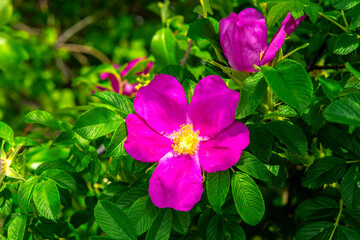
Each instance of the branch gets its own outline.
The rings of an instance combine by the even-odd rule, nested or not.
[[[65,31],[63,33],[58,39],[56,43],[56,45],[61,44],[63,44],[75,34],[79,31],[83,29],[85,27],[90,24],[94,21],[94,18],[91,16],[87,16],[87,17],[81,20],[71,27]]]
[[[188,47],[184,56],[180,63],[181,66],[183,67],[185,65],[187,58],[190,53],[193,40],[190,40],[189,43]]]
[[[71,52],[83,53],[88,54],[93,56],[99,60],[104,63],[111,63],[110,59],[104,54],[100,51],[93,47],[84,45],[76,44],[60,44],[55,47],[58,49],[63,49],[67,50]]]
[[[342,65],[328,66],[317,66],[315,65],[310,67],[312,68],[307,69],[307,72],[310,72],[315,70],[319,70],[334,69],[339,70],[337,69],[345,68],[345,64],[340,64]]]

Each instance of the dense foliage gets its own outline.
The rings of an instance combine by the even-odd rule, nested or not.
[[[360,0],[200,0],[148,1],[144,0],[98,1],[41,1],[0,0],[0,239],[277,239],[360,239],[360,59],[357,53],[360,43]],[[130,128],[130,120],[139,114],[143,119],[139,103],[148,88],[160,95],[173,90],[154,85],[161,76],[182,86],[185,102],[191,105],[199,95],[206,79],[222,79],[226,84],[204,91],[202,108],[192,108],[198,118],[204,117],[202,124],[232,122],[244,136],[224,140],[224,155],[210,155],[215,162],[224,157],[226,149],[242,156],[229,166],[209,168],[200,158],[197,187],[197,198],[190,210],[176,204],[160,206],[163,202],[151,187],[152,177],[161,183],[166,181],[156,174],[164,169],[155,160],[139,159],[129,145],[130,140],[155,156],[161,151],[155,141],[141,146],[143,134]],[[206,140],[188,124],[171,135],[175,152],[193,156],[194,162],[200,156],[198,144]],[[219,103],[207,101],[221,92],[233,99],[239,95],[235,116],[227,115],[219,122],[210,113]],[[178,145],[184,133],[189,133],[193,145],[191,150]],[[149,119],[156,119],[160,125],[163,112],[154,107],[153,114],[145,120],[153,128]],[[186,176],[178,186],[176,181],[163,189],[182,189],[192,176]],[[176,193],[164,191],[163,195],[172,196]],[[217,136],[231,128],[223,127]],[[153,99],[143,97],[150,106]],[[157,133],[165,135],[158,126]],[[158,101],[159,105],[169,103]],[[180,164],[173,169],[184,167]]]

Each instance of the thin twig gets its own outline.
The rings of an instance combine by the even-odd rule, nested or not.
[[[338,23],[334,20],[326,15],[320,12],[319,15],[323,17],[331,22],[343,30],[344,32],[349,33],[349,30],[345,28],[345,27]]]
[[[56,43],[57,44],[63,44],[68,40],[75,34],[94,21],[94,18],[91,16],[87,16],[87,17],[81,20],[71,27],[65,31],[63,33],[58,39]]]
[[[184,66],[189,55],[191,50],[191,45],[192,47],[193,40],[190,40],[189,43],[188,47],[184,56],[180,63],[180,65],[183,67]]]
[[[106,63],[111,63],[110,59],[104,54],[100,51],[93,47],[84,45],[76,44],[59,44],[58,46],[57,44],[57,49],[63,49],[67,50],[71,52],[78,52],[88,54],[93,56],[100,60],[101,62]]]
[[[343,64],[339,65],[333,66],[317,66],[315,65],[308,69],[307,71],[310,72],[316,70],[321,70],[332,69],[336,69],[336,70],[338,69],[345,68],[345,65]]]

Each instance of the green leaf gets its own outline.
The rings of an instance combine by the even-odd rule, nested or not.
[[[302,114],[309,105],[311,103],[313,91],[313,88],[311,80],[308,74],[302,65],[292,60],[282,60],[276,64],[275,69],[268,66],[262,66],[261,71],[263,72],[264,76],[270,87],[279,98],[283,101],[297,110]]]
[[[329,239],[330,236],[334,226],[334,224],[329,222],[316,222],[307,225],[299,230],[296,234],[296,239],[307,240],[316,240],[314,239],[322,240]]]
[[[207,225],[206,234],[206,239],[209,240],[223,240],[224,238],[224,221],[222,217],[218,215],[214,215],[210,220]]]
[[[268,13],[266,20],[266,24],[268,29],[271,29],[274,25],[275,23],[279,22],[281,18],[285,13],[289,11],[289,1],[286,2],[277,4],[272,7]]]
[[[153,37],[151,43],[151,51],[155,58],[156,62],[159,66],[164,66],[172,64],[179,64],[179,61],[177,59],[176,55],[175,55],[177,47],[176,39],[172,31],[168,28],[163,28],[159,30],[158,30]]]
[[[231,237],[231,240],[246,240],[246,236],[244,231],[242,227],[236,223],[234,223],[230,222],[229,224],[228,222],[226,226],[228,230]]]
[[[350,29],[352,31],[353,31],[360,27],[360,6],[359,4],[346,13],[346,15],[351,16]]]
[[[340,95],[345,85],[345,82],[343,81],[338,81],[330,79],[326,79],[320,78],[320,82],[323,90],[325,94],[331,101]]]
[[[41,215],[48,219],[50,219],[55,221],[60,211],[60,196],[57,188],[55,183],[52,181],[45,181],[36,184],[33,194],[33,197],[35,205]]]
[[[305,13],[309,16],[311,22],[314,24],[317,22],[319,15],[320,12],[324,12],[323,11],[322,7],[318,4],[314,3],[310,3],[307,7],[304,8]]]
[[[309,44],[309,50],[310,52],[314,52],[318,50],[322,47],[328,36],[328,34],[327,32],[319,31],[321,32],[317,32],[311,36]]]
[[[189,212],[178,211],[173,209],[172,212],[173,218],[172,222],[172,226],[175,231],[184,235],[186,235],[187,232],[189,228],[190,222],[190,216]]]
[[[266,182],[270,181],[270,172],[264,164],[258,159],[253,155],[246,151],[243,151],[240,158],[238,162],[235,166],[240,170],[248,174],[253,177],[263,181]]]
[[[287,118],[294,117],[298,116],[297,112],[294,109],[287,105],[279,105],[277,109],[272,112],[269,113],[264,116],[264,119],[268,119],[279,118]]]
[[[12,211],[13,201],[13,197],[11,192],[6,187],[4,190],[0,192],[0,214],[4,217],[6,217],[10,215]],[[7,185],[2,185],[5,186]]]
[[[345,208],[343,211],[343,216],[345,223],[349,225],[354,229],[356,229],[359,233],[360,231],[360,209],[349,208]]]
[[[261,193],[258,187],[251,177],[244,173],[238,172],[234,172],[231,182],[232,188],[232,192],[236,208],[240,216],[247,224],[255,226],[260,222],[264,214],[265,210],[265,204]]]
[[[109,237],[117,239],[137,239],[136,232],[129,218],[119,207],[112,203],[106,200],[100,200],[97,204],[94,210],[94,215],[98,224],[101,228]]]
[[[346,10],[352,8],[358,4],[360,3],[360,0],[332,0],[332,4],[336,9],[341,10]]]
[[[213,46],[218,48],[220,46],[219,41],[219,37],[215,33],[215,31],[213,25],[210,20],[209,20],[205,18],[201,18],[196,20],[190,24],[189,29],[187,35],[187,37],[193,40],[194,41],[196,41],[204,39],[208,40]]]
[[[269,133],[265,125],[248,125],[250,136],[251,141],[250,142],[249,147],[251,151],[260,161],[264,162],[268,162],[270,159],[271,154],[272,150],[272,144],[274,139],[273,135]]]
[[[62,130],[62,129],[59,123],[55,118],[54,116],[47,112],[39,110],[35,110],[26,114],[24,118],[23,118],[26,123],[35,123],[42,124],[48,127],[60,130]]]
[[[168,208],[164,208],[166,209],[160,209],[149,230],[146,236],[145,240],[165,240],[169,239],[171,230],[172,222],[172,210]]]
[[[325,110],[323,114],[323,115],[327,121],[339,123],[356,126],[359,127],[360,125],[360,93],[354,93],[338,99],[329,104],[329,105]]]
[[[315,197],[317,198],[306,200],[302,202],[301,202],[296,210],[296,213],[304,220],[317,219],[327,217],[334,216],[338,213],[339,209],[339,204],[334,200],[328,197]]]
[[[356,34],[348,34],[344,33],[339,35],[338,35],[335,40],[335,42],[333,48],[334,49],[333,52],[335,54],[342,55],[346,55],[354,51],[358,48],[360,44],[359,39],[358,39]]]
[[[346,168],[346,163],[344,159],[335,157],[326,157],[324,158],[318,159],[309,167],[307,172],[302,182],[303,186],[312,189],[320,188],[325,184],[331,184],[338,181],[342,176],[345,172]]]
[[[14,137],[14,133],[11,127],[5,123],[0,121],[0,138],[4,139],[6,141],[10,144],[13,142]]]
[[[358,164],[353,164],[347,171],[343,177],[340,185],[341,195],[347,207],[351,208],[355,208],[359,206],[360,206],[360,184],[359,186],[360,180],[360,165]]]
[[[95,108],[88,111],[81,115],[77,120],[74,125],[73,130],[83,137],[89,139],[95,139],[99,137],[103,136],[114,131],[119,125],[123,120],[118,114],[108,109],[104,108]]]
[[[352,229],[348,228],[349,227],[341,226],[341,225],[337,227],[335,235],[337,236],[337,239],[342,240],[356,240],[360,239],[360,234]]]
[[[25,182],[20,185],[18,193],[19,197],[19,202],[20,208],[22,213],[26,214],[28,213],[28,209],[30,202],[35,186],[37,183],[40,177],[39,176],[35,176],[29,179]]]
[[[350,71],[353,75],[354,73],[355,77],[360,80],[360,72],[355,69],[355,68],[351,66],[349,62],[348,61],[345,65],[349,72]]]
[[[59,186],[62,188],[69,189],[73,190],[74,192],[77,188],[76,187],[76,183],[73,177],[71,176],[67,173],[62,170],[56,169],[51,169],[44,171],[40,176],[46,179],[49,179],[53,181]]]
[[[237,106],[235,118],[237,119],[241,119],[253,113],[256,109],[259,104],[262,97],[263,96],[266,89],[266,83],[264,80],[263,75],[261,72],[254,74],[247,78],[245,80],[242,87],[239,100],[238,106]]]
[[[102,91],[104,92],[99,92],[92,95],[98,98],[103,102],[108,105],[113,107],[120,111],[123,115],[121,115],[125,118],[128,115],[135,112],[134,111],[133,103],[126,97],[117,93],[108,91]]]
[[[11,222],[9,226],[7,236],[9,237],[6,239],[11,240],[19,240],[24,239],[26,227],[27,218],[25,215],[21,215],[16,217],[11,221]]]
[[[130,206],[138,199],[144,196],[148,196],[148,192],[149,184],[147,183],[143,183],[143,184],[136,186],[132,186],[129,190],[124,193],[117,199],[115,203],[121,208],[125,208]]]
[[[228,193],[230,185],[230,175],[228,170],[224,171],[218,171],[214,173],[207,173],[206,178],[206,191],[208,199],[210,204],[214,209],[215,212],[219,214],[221,213],[221,208],[224,203],[225,203],[226,197]]]
[[[113,134],[113,135],[109,144],[107,147],[106,152],[106,156],[109,157],[117,157],[124,156],[127,154],[124,148],[124,143],[126,139],[127,134],[125,122],[124,122],[120,124]]]
[[[127,212],[127,214],[135,229],[138,236],[146,232],[149,228],[156,215],[156,209],[155,207],[148,196],[144,196],[136,200],[134,203]]]
[[[0,1],[0,28],[10,21],[12,16],[13,10],[13,6],[10,0],[4,0]]]
[[[295,124],[285,121],[271,121],[273,122],[269,122],[265,125],[269,132],[279,139],[282,143],[286,145],[289,150],[293,152],[302,156],[306,155],[307,151],[307,147],[308,143],[305,135],[301,128]]]

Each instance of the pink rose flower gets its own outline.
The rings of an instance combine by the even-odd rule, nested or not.
[[[228,88],[222,79],[217,76],[208,76],[199,81],[195,88],[191,103],[189,105],[184,91],[177,79],[169,75],[159,74],[146,86],[139,89],[134,101],[135,114],[130,114],[126,119],[128,135],[124,145],[125,149],[134,159],[145,162],[159,162],[152,175],[149,185],[149,194],[154,204],[162,209],[168,207],[183,211],[188,211],[200,200],[203,190],[203,183],[202,169],[210,173],[228,169],[238,162],[242,151],[249,145],[249,131],[243,123],[235,121],[234,117],[239,99],[239,93]]]
[[[101,77],[102,80],[109,79],[111,83],[112,89],[115,92],[119,93],[120,89],[120,79],[119,79],[114,75],[110,73],[103,73],[102,72]],[[128,83],[128,81],[124,81],[123,86],[123,93],[121,94],[128,96],[132,96],[136,91],[136,85],[138,85],[138,83],[133,83],[135,84]],[[143,58],[138,58],[128,62],[127,66],[120,72],[120,76],[122,77],[126,76],[129,71],[140,61],[146,60],[146,57],[141,57]],[[150,61],[147,66],[144,70],[135,74],[136,75],[140,76],[142,74],[148,74],[151,69],[153,66],[153,62]],[[102,91],[106,90],[108,89],[98,86],[97,87],[98,89]],[[117,69],[121,66],[114,64],[114,68]]]
[[[269,45],[267,43],[267,37],[268,33],[264,17],[258,10],[251,8],[247,8],[238,14],[232,13],[226,18],[223,18],[219,23],[219,27],[220,45],[229,64],[232,68],[239,71],[254,72],[254,64],[258,66],[264,65],[273,60],[277,51],[280,49],[284,42],[285,38],[291,34],[305,17],[305,15],[295,20],[289,11],[281,26],[272,39]]]

